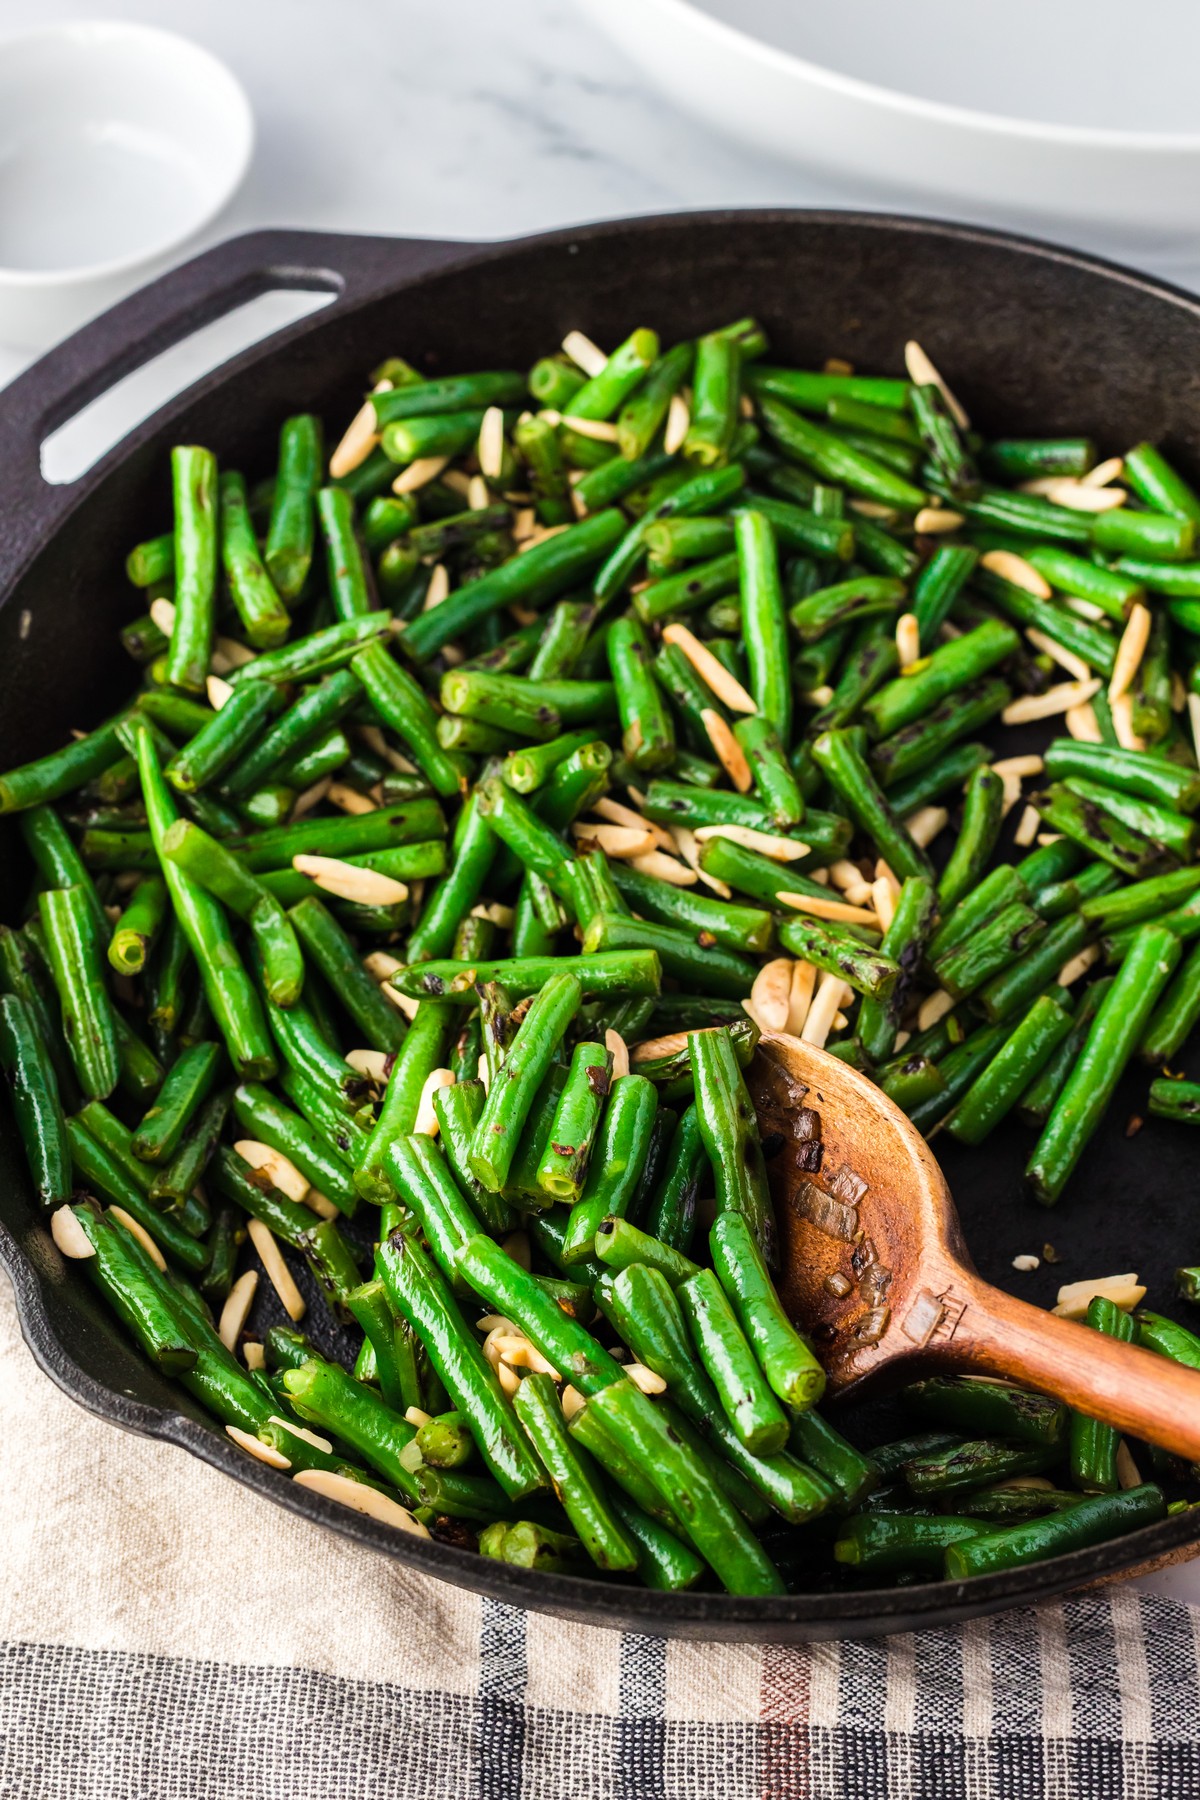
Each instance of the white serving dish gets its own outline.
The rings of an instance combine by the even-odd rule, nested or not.
[[[835,174],[869,196],[1002,223],[1056,224],[1114,248],[1160,248],[1200,227],[1200,93],[1193,78],[1200,47],[1200,9],[1193,0],[1144,0],[1133,14],[1116,0],[873,0],[843,0],[834,8],[815,7],[806,0],[578,0],[584,10],[681,108],[757,149]]]
[[[231,73],[210,52],[170,32],[123,22],[79,21],[58,24],[0,41],[0,342],[39,348],[54,341],[160,269],[224,207],[243,179],[253,149],[253,117],[245,93]]]

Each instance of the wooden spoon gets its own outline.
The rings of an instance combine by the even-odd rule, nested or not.
[[[1009,1378],[1060,1399],[1084,1413],[1193,1461],[1200,1460],[1200,1373],[1032,1306],[982,1281],[973,1269],[950,1192],[933,1154],[909,1120],[868,1078],[838,1059],[787,1034],[764,1035],[746,1076],[758,1114],[780,1234],[781,1294],[790,1312],[812,1336],[827,1373],[830,1394],[842,1396],[901,1384],[927,1374],[952,1372]],[[801,1108],[819,1115],[819,1160],[810,1134],[817,1128]]]

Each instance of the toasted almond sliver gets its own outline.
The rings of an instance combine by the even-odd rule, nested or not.
[[[615,422],[588,419],[568,414],[562,416],[562,426],[572,431],[579,436],[602,442],[615,443],[619,440]]]
[[[863,517],[886,524],[895,520],[897,516],[896,508],[881,502],[855,496],[849,503],[850,509]]]
[[[232,686],[221,677],[217,675],[209,674],[206,679],[206,695],[210,705],[215,711],[220,711],[232,696],[235,690]]]
[[[1187,698],[1187,706],[1188,716],[1197,758],[1200,759],[1200,695],[1190,693]]]
[[[159,1270],[163,1273],[167,1273],[167,1264],[160,1248],[144,1227],[123,1208],[118,1205],[112,1205],[107,1210],[106,1216],[116,1219],[141,1245]]]
[[[678,1055],[686,1049],[690,1032],[676,1032],[663,1035],[657,1038],[641,1041],[630,1049],[630,1061],[634,1068],[644,1063]]]
[[[1066,596],[1065,605],[1079,616],[1091,622],[1103,622],[1107,617],[1104,609],[1093,602],[1081,597],[1073,596]]]
[[[564,1418],[569,1422],[586,1404],[584,1397],[574,1386],[568,1384],[562,1389],[561,1402]]]
[[[732,711],[754,714],[758,709],[756,703],[744,687],[706,646],[682,623],[674,622],[663,628],[662,641],[675,644],[689,660],[696,672],[717,698]]]
[[[873,904],[873,882],[864,880],[860,878],[856,883],[842,890],[842,899],[851,906],[871,908]]]
[[[1097,678],[1086,681],[1075,681],[1057,685],[1040,694],[1023,695],[1004,708],[1001,717],[1003,723],[1011,725],[1033,722],[1062,714],[1090,700],[1100,689],[1102,684]]]
[[[363,959],[363,966],[373,979],[382,981],[403,970],[406,966],[400,958],[390,952],[380,950],[368,953]]]
[[[234,1150],[249,1166],[264,1173],[273,1186],[293,1201],[303,1201],[310,1185],[307,1179],[285,1155],[256,1140],[242,1139],[234,1142]]]
[[[406,1508],[375,1488],[334,1471],[315,1469],[298,1470],[292,1478],[296,1483],[330,1500],[415,1536],[426,1538],[430,1535],[426,1527]]]
[[[809,854],[809,846],[797,839],[762,832],[754,828],[732,824],[697,827],[694,834],[699,843],[722,837],[745,848],[754,850],[772,860],[785,863],[799,860]]]
[[[801,1035],[807,1018],[816,986],[817,970],[814,964],[802,960],[793,962],[789,993],[786,1031],[797,1036]]]
[[[1018,553],[1001,549],[987,551],[980,559],[980,565],[1011,584],[1027,591],[1042,599],[1051,599],[1053,589],[1037,569]]]
[[[416,459],[403,468],[392,483],[392,491],[397,494],[415,492],[437,479],[447,467],[450,459],[444,456],[430,456]]]
[[[1056,978],[1057,985],[1064,988],[1070,987],[1100,959],[1102,953],[1099,945],[1087,945],[1060,968]]]
[[[1113,725],[1120,748],[1140,752],[1146,749],[1146,741],[1133,729],[1132,700],[1132,693],[1127,691],[1110,702],[1110,711]]]
[[[922,535],[948,534],[957,530],[965,523],[965,516],[951,508],[939,506],[926,506],[917,511],[913,522],[915,531]],[[893,509],[887,508],[890,514]]]
[[[905,346],[905,357],[906,369],[911,381],[918,386],[934,385],[939,388],[948,411],[960,430],[969,430],[969,419],[963,407],[921,345],[915,340],[909,340]]]
[[[327,775],[299,794],[293,806],[290,818],[292,822],[306,815],[325,799],[332,785],[332,778]]]
[[[427,1412],[421,1408],[414,1405],[407,1408],[404,1416],[407,1421],[418,1428],[423,1425],[429,1423],[434,1415]]]
[[[830,898],[819,898],[800,893],[781,891],[776,896],[777,901],[790,907],[797,911],[819,919],[864,925],[876,929],[881,929],[879,917],[873,909],[852,905],[842,900]]]
[[[437,1092],[444,1088],[455,1085],[455,1074],[447,1068],[440,1068],[432,1071],[424,1083],[419,1100],[413,1127],[413,1133],[432,1137],[437,1135],[439,1128],[434,1106],[434,1098]]]
[[[242,1349],[243,1359],[248,1370],[252,1372],[258,1372],[265,1369],[265,1356],[263,1344],[252,1339],[247,1339],[243,1344]]]
[[[149,616],[152,622],[163,635],[169,638],[172,634],[175,617],[175,604],[164,597],[157,597],[149,605]]]
[[[644,855],[655,848],[655,839],[648,830],[619,825],[576,820],[572,825],[572,832],[577,842],[592,843],[609,856],[621,859]]]
[[[793,961],[787,957],[778,957],[769,961],[760,968],[751,987],[750,1001],[754,1008],[753,1018],[763,1031],[780,1032],[786,1030],[792,981]]]
[[[1088,703],[1068,709],[1064,719],[1070,736],[1077,741],[1096,744],[1104,742],[1092,703]]]
[[[516,912],[513,907],[497,902],[481,902],[471,908],[470,916],[490,921],[501,930],[511,930]]]
[[[374,799],[345,783],[333,780],[328,788],[326,798],[343,812],[350,815],[362,815],[377,810],[377,803]]]
[[[1116,1306],[1128,1311],[1139,1305],[1146,1292],[1146,1287],[1139,1283],[1136,1273],[1131,1273],[1074,1282],[1060,1286],[1053,1312],[1060,1316],[1079,1320],[1085,1316],[1091,1299],[1098,1296],[1110,1299]]]
[[[319,1217],[328,1220],[335,1219],[340,1216],[340,1209],[324,1195],[314,1188],[310,1188],[306,1195],[303,1203]]]
[[[470,476],[468,485],[467,500],[468,509],[473,511],[486,509],[491,503],[491,494],[487,480],[483,474]]]
[[[886,878],[878,878],[872,885],[872,893],[874,909],[878,917],[880,927],[886,932],[890,927],[894,918],[896,902],[893,884]]]
[[[221,1312],[218,1324],[218,1334],[221,1341],[230,1352],[234,1350],[249,1313],[257,1290],[259,1277],[256,1270],[251,1269],[244,1272],[232,1285]]]
[[[825,972],[821,976],[801,1033],[801,1041],[823,1049],[835,1018],[845,1000],[851,996],[852,990],[835,974]]]
[[[296,1323],[304,1317],[306,1304],[287,1266],[274,1235],[261,1220],[250,1218],[247,1228],[249,1237],[262,1263],[265,1272],[288,1316]]]
[[[1086,681],[1092,678],[1091,667],[1083,658],[1059,645],[1053,638],[1034,627],[1026,628],[1025,635],[1029,643],[1048,656],[1076,680]]]
[[[698,878],[697,872],[688,867],[675,856],[668,855],[657,848],[644,854],[628,859],[630,866],[639,872],[677,887],[690,887],[696,885]]]
[[[440,604],[448,597],[450,590],[450,580],[448,568],[443,563],[438,563],[432,569],[422,605],[422,611],[428,611]]]
[[[1046,496],[1052,503],[1070,510],[1091,513],[1099,513],[1117,509],[1126,504],[1129,495],[1124,489],[1106,486],[1095,486],[1074,478],[1058,478],[1047,487]]]
[[[625,1365],[625,1375],[643,1394],[654,1395],[665,1392],[667,1384],[663,1377],[639,1362],[632,1362]]]
[[[920,655],[920,634],[919,623],[914,613],[906,612],[900,616],[896,623],[895,638],[900,669],[907,668],[917,661]]]
[[[607,1027],[604,1036],[604,1044],[612,1059],[611,1077],[613,1081],[630,1072],[630,1053],[623,1037],[613,1027]]]
[[[715,754],[738,792],[748,793],[753,785],[753,778],[746,756],[723,715],[714,708],[704,708],[701,712],[701,719]]]
[[[1140,666],[1149,638],[1152,620],[1150,609],[1140,602],[1135,602],[1131,608],[1118,646],[1108,690],[1110,704],[1129,690]]]
[[[292,865],[296,871],[309,877],[321,889],[345,900],[368,906],[388,906],[398,904],[408,899],[409,891],[407,884],[374,870],[336,858],[304,853],[293,856]]]
[[[389,1071],[389,1053],[372,1048],[362,1047],[353,1049],[345,1055],[344,1061],[358,1073],[381,1085],[387,1082]]]
[[[1003,777],[1010,775],[1020,778],[1038,776],[1044,772],[1044,761],[1042,756],[1033,753],[997,760],[991,765],[993,772]]]
[[[571,329],[562,341],[561,349],[590,379],[601,373],[606,366],[608,359],[604,352],[582,331]]]
[[[930,805],[921,808],[906,818],[904,822],[909,835],[919,847],[926,848],[940,833],[948,823],[949,815],[947,809],[940,806]]]
[[[50,1229],[53,1240],[62,1255],[71,1260],[85,1260],[96,1255],[96,1251],[79,1220],[68,1204],[57,1208],[51,1216]]]
[[[211,672],[221,676],[256,660],[257,653],[239,641],[225,636],[218,636],[214,641],[210,665]]]
[[[918,1029],[923,1032],[935,1024],[952,1010],[955,1004],[951,995],[943,989],[937,989],[922,1002],[918,1011],[917,1020]]]
[[[842,858],[829,865],[828,872],[832,884],[842,892],[862,885],[863,879],[859,866],[847,858]]]
[[[681,856],[687,865],[696,871],[699,881],[723,899],[731,899],[733,891],[728,883],[712,875],[702,867],[700,859],[700,846],[694,831],[683,826],[672,826],[671,834]]]
[[[293,1436],[302,1440],[314,1448],[326,1454],[332,1454],[334,1446],[331,1441],[318,1433],[280,1415],[271,1415],[268,1422],[285,1430]]]
[[[273,1446],[264,1443],[252,1434],[235,1425],[227,1424],[224,1429],[229,1438],[252,1457],[275,1469],[287,1470],[292,1467],[291,1461]]]
[[[389,982],[384,981],[381,985],[381,991],[386,999],[405,1015],[410,1021],[415,1017],[420,1004],[419,1000],[400,991]]]
[[[677,453],[682,447],[690,427],[690,411],[688,403],[683,394],[677,393],[671,397],[664,433],[663,449],[666,454],[672,455]]]
[[[502,474],[504,457],[504,416],[502,407],[492,405],[485,410],[481,423],[478,441],[478,459],[482,475],[489,480],[498,480]]]
[[[1115,1459],[1115,1471],[1119,1490],[1124,1491],[1142,1485],[1143,1477],[1134,1459],[1126,1439],[1122,1437],[1118,1442]]]
[[[608,796],[602,796],[593,804],[591,811],[606,821],[650,832],[659,848],[671,855],[675,854],[676,846],[670,832],[664,827],[646,818],[641,812],[623,804]]]
[[[1026,848],[1034,843],[1040,823],[1040,815],[1036,807],[1027,805],[1018,824],[1014,837],[1014,843],[1019,847]]]

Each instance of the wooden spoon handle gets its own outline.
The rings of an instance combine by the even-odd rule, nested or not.
[[[968,1301],[953,1335],[945,1345],[944,1358],[967,1373],[990,1374],[1016,1380],[1060,1399],[1092,1417],[1191,1460],[1200,1460],[1200,1374],[1141,1347],[1124,1343],[1044,1311],[964,1274],[956,1286]]]

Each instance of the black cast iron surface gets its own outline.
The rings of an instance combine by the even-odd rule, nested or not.
[[[621,222],[490,246],[274,232],[237,238],[182,266],[100,318],[23,374],[0,399],[0,768],[52,749],[72,726],[93,725],[129,688],[131,672],[116,635],[137,606],[121,570],[126,549],[169,521],[168,448],[180,440],[209,444],[224,462],[259,472],[272,468],[279,420],[298,409],[319,411],[336,430],[360,402],[363,372],[394,352],[430,371],[525,365],[576,326],[608,344],[647,322],[672,339],[751,312],[763,319],[780,359],[816,366],[833,353],[867,370],[901,374],[904,339],[917,336],[951,377],[985,433],[1090,433],[1108,453],[1151,437],[1193,477],[1200,475],[1200,304],[1190,296],[1078,255],[1002,235],[899,218],[800,212],[737,212]],[[78,1270],[64,1266],[34,1205],[7,1111],[0,1120],[0,1254],[14,1281],[24,1332],[39,1365],[75,1400],[119,1426],[178,1443],[261,1493],[413,1567],[520,1605],[603,1625],[706,1639],[755,1640],[864,1636],[965,1619],[1090,1581],[1196,1542],[1200,1519],[1181,1515],[1116,1543],[969,1583],[746,1600],[717,1594],[654,1595],[608,1582],[534,1575],[394,1531],[333,1505],[247,1458],[189,1400],[136,1355]],[[983,1275],[1039,1303],[1051,1304],[1060,1280],[1136,1269],[1165,1310],[1175,1265],[1200,1259],[1188,1129],[1156,1123],[1127,1140],[1124,1124],[1144,1099],[1145,1078],[1129,1077],[1058,1209],[1046,1214],[1024,1197],[1020,1177],[1029,1135],[1015,1125],[972,1154],[938,1139],[972,1252]],[[163,408],[73,486],[48,487],[37,469],[40,440],[119,377],[232,307],[278,286],[331,290],[335,303],[236,358]],[[0,918],[19,909],[27,874],[11,825],[0,839]],[[1061,1260],[1028,1277],[1013,1274],[1011,1259],[1052,1240]]]

